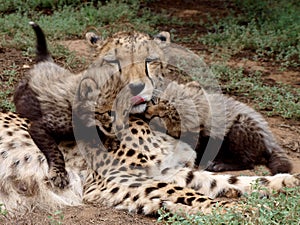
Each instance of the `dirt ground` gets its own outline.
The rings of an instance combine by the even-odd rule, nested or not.
[[[112,225],[123,224],[156,224],[156,218],[142,216],[112,209],[100,205],[96,206],[90,206],[70,207],[63,209],[61,213],[57,215],[49,215],[42,212],[32,212],[23,216],[13,217],[0,217],[0,224],[16,224],[20,225],[39,224],[79,224],[83,225],[92,224],[108,224]],[[205,21],[208,14],[212,16],[217,15],[222,17],[228,14],[228,7],[220,3],[223,1],[197,1],[197,4],[189,0],[181,0],[170,1],[157,1],[148,6],[153,10],[158,11],[165,9],[171,15],[180,17],[185,20],[199,20],[200,17]],[[293,172],[300,172],[300,121],[287,120],[277,117],[270,117],[266,118],[272,131],[280,144],[287,152],[293,162],[294,167]],[[257,62],[251,61],[251,57],[246,54],[241,57],[237,57],[228,63],[232,66],[241,66],[249,70],[260,70],[264,74],[265,83],[272,84],[278,81],[300,88],[300,72],[292,70],[281,71],[279,67],[272,65],[267,62]],[[33,64],[32,59],[21,54],[21,52],[14,49],[6,49],[0,47],[0,73],[14,64],[20,77],[27,72],[31,65]],[[66,46],[71,50],[75,51],[77,55],[84,57],[88,60],[91,60],[92,50],[81,40],[72,40],[60,43]],[[176,29],[182,37],[192,35],[196,29],[200,34],[208,31],[205,28],[199,25],[192,27],[160,27],[160,30],[167,30]],[[213,63],[210,59],[210,53],[207,47],[197,44],[190,43],[185,46],[202,55],[208,64]],[[240,171],[234,173],[254,174],[254,171]],[[62,214],[63,219],[59,218]]]

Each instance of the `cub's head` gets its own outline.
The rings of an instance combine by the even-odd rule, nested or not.
[[[120,32],[104,40],[92,33],[87,33],[86,37],[89,44],[97,48],[97,53],[98,57],[91,66],[91,68],[98,68],[100,71],[103,67],[109,67],[117,74],[119,74],[124,85],[127,85],[132,96],[130,100],[133,104],[130,111],[132,114],[145,112],[147,102],[151,100],[156,84],[163,79],[165,66],[166,68],[165,56],[162,49],[170,42],[170,34],[167,32],[161,32],[153,38],[146,34],[135,32]]]

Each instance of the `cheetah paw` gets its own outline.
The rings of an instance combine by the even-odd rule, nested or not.
[[[296,173],[298,174],[294,174],[288,177],[283,180],[283,185],[285,185],[287,187],[299,187],[300,185],[300,173]]]
[[[53,168],[49,173],[49,178],[54,186],[59,188],[62,189],[68,185],[69,183],[69,177],[67,171],[65,169],[61,170],[59,170],[55,168]]]
[[[266,186],[270,186],[268,187],[270,188],[277,191],[282,191],[282,188],[286,187],[290,188],[295,187],[300,187],[300,175],[299,173],[297,174],[292,174],[294,175],[288,174],[278,174],[272,177],[271,180],[270,180],[266,182]]]

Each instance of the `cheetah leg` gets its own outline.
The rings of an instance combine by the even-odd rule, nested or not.
[[[95,172],[91,172],[86,181],[84,188],[84,202],[95,204],[99,203],[122,210],[149,215],[157,214],[157,211],[163,207],[167,210],[172,212],[181,214],[188,213],[193,214],[201,212],[209,214],[216,205],[225,207],[226,208],[236,205],[236,203],[232,201],[220,201],[214,200],[192,189],[165,182],[156,181],[150,178],[142,177],[137,178],[136,176],[121,172],[116,178],[115,173],[112,177],[108,174],[104,177],[103,177]],[[124,177],[123,181],[119,181],[117,177]],[[137,183],[137,179],[138,179],[142,182]]]
[[[193,170],[189,168],[182,168],[178,169],[170,169],[163,175],[154,178],[172,183],[175,183],[181,186],[189,187],[211,198],[224,197],[230,197],[228,198],[239,197],[245,193],[250,193],[252,190],[253,184],[257,183],[260,187],[266,187],[267,191],[281,191],[285,187],[300,187],[300,174],[279,174],[272,176],[237,176],[225,174],[215,174],[207,171],[197,170]]]
[[[64,159],[62,152],[58,148],[57,144],[51,135],[45,130],[45,126],[41,123],[38,121],[33,121],[29,129],[29,132],[31,136],[35,143],[43,153],[46,157],[49,167],[49,177],[52,182],[56,187],[63,188],[69,184],[69,179],[68,174],[65,168],[65,164]]]

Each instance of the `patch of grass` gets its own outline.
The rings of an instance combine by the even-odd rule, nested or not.
[[[75,72],[79,69],[80,71],[83,68],[87,67],[88,63],[87,63],[85,58],[83,57],[78,57],[75,52],[70,51],[69,49],[62,45],[57,43],[53,43],[52,42],[53,46],[49,46],[50,52],[55,56],[55,60],[62,64],[63,67],[70,70]],[[30,54],[34,54],[35,49],[34,51],[33,48]]]
[[[5,207],[1,202],[0,205],[0,214],[1,216],[5,216],[9,213],[8,212],[5,208]]]
[[[281,84],[277,84],[273,86],[269,86],[264,84],[260,72],[251,72],[249,73],[242,68],[231,68],[225,65],[220,65],[215,64],[212,68],[214,75],[220,80],[223,91],[231,95],[237,95],[242,97],[246,97],[250,99],[255,103],[255,107],[268,115],[278,115],[284,118],[293,119],[300,120],[300,101],[299,103],[300,90],[292,87],[288,85]]]
[[[16,66],[14,65],[11,66],[11,67],[3,71],[0,75],[0,80],[2,80],[2,82],[0,84],[1,89],[0,90],[0,111],[15,111],[15,107],[9,98],[12,94],[13,92],[12,87],[15,85],[13,85],[16,80],[17,74]]]
[[[206,36],[198,38],[200,42],[210,45],[214,47],[219,47],[224,51],[233,55],[238,53],[242,50],[247,50],[254,53],[258,59],[264,59],[268,58],[271,61],[279,62],[284,66],[298,67],[300,64],[300,13],[299,15],[300,7],[299,1],[293,0],[289,1],[281,0],[275,1],[265,0],[261,1],[257,0],[235,0],[236,12],[233,12],[231,16],[222,19],[215,24],[214,22],[208,27],[211,31]]]
[[[3,15],[0,19],[0,34],[6,36],[7,41],[1,44],[5,46],[14,47],[24,50],[30,46],[33,46],[34,36],[28,23],[31,20],[37,22],[46,32],[48,39],[53,40],[57,40],[68,39],[76,37],[82,37],[86,29],[95,28],[105,35],[109,32],[115,32],[121,30],[133,29],[151,33],[155,32],[154,26],[158,24],[165,24],[180,23],[179,19],[172,17],[171,18],[163,14],[154,14],[149,9],[140,7],[140,2],[136,0],[119,1],[115,0],[109,1],[102,5],[99,1],[96,7],[90,2],[75,4],[71,1],[60,1],[48,0],[47,6],[44,7],[45,1],[38,0],[32,1],[33,6],[28,6],[23,1],[19,0],[0,7],[0,12],[5,10],[8,7],[12,8],[13,13]],[[45,13],[40,9],[45,9],[49,10]]]
[[[65,5],[72,5],[76,6],[82,2],[81,0],[55,0],[57,1],[51,0],[32,0],[28,1],[20,0],[16,0],[12,1],[1,1],[0,10],[0,14],[16,12],[17,11],[26,12],[34,10],[34,11],[38,10],[42,10],[62,7]]]
[[[197,215],[189,215],[181,216],[177,214],[171,214],[163,209],[159,211],[159,215],[158,221],[164,224],[180,225],[207,224],[213,225],[226,224],[230,225],[247,224],[251,225],[258,224],[281,224],[290,225],[299,224],[300,220],[300,201],[299,188],[286,188],[283,193],[274,193],[268,197],[261,197],[260,190],[256,185],[256,191],[242,198],[239,202],[239,209],[234,208],[228,209],[225,213],[221,213],[222,209],[221,207],[216,207],[211,214],[205,215],[200,213]]]
[[[50,216],[48,216],[49,221],[50,225],[59,225],[63,224],[64,216],[63,212],[61,211],[57,211],[55,212]]]

